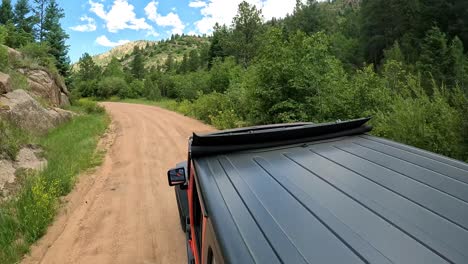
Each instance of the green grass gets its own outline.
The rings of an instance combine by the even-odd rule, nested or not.
[[[97,153],[96,148],[99,138],[105,131],[109,123],[108,115],[101,113],[82,114],[66,124],[55,129],[45,136],[36,140],[45,149],[45,155],[48,160],[48,165],[45,170],[27,178],[16,198],[0,205],[0,263],[17,263],[28,250],[30,245],[37,240],[45,233],[48,226],[53,220],[59,204],[59,197],[69,193],[73,188],[77,175],[100,164],[104,153]],[[84,113],[86,110],[77,109]]]
[[[31,136],[26,133],[8,122],[0,119],[0,159],[8,159],[13,160],[16,156],[22,145],[23,145],[32,140]]]

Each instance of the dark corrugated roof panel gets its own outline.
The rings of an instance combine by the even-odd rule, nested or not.
[[[468,164],[387,140],[365,135],[361,135],[289,147],[242,152],[196,159],[195,163],[207,212],[217,232],[225,234],[218,238],[227,260],[233,263],[468,263]]]

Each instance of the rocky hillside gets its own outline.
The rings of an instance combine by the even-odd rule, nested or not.
[[[100,66],[105,66],[111,61],[112,57],[116,57],[119,60],[132,53],[135,47],[137,47],[141,49],[145,49],[147,47],[151,47],[158,44],[159,43],[154,41],[138,40],[140,41],[135,41],[124,44],[125,45],[118,46],[112,49],[107,52],[94,56],[93,55],[93,59],[96,64]]]
[[[0,69],[0,202],[9,198],[10,194],[15,192],[17,176],[26,170],[36,170],[44,168],[47,161],[42,157],[41,150],[35,146],[29,145],[26,139],[29,135],[39,135],[44,134],[61,124],[71,120],[74,113],[61,109],[70,105],[69,98],[69,93],[62,77],[47,68],[31,63],[31,60],[16,50],[0,46],[0,51],[8,54],[7,63]]]
[[[179,36],[163,41],[154,42],[152,41],[135,41],[116,47],[105,53],[93,57],[94,62],[100,66],[105,66],[111,61],[112,57],[115,57],[121,61],[123,65],[127,65],[134,59],[132,54],[135,47],[137,47],[143,51],[145,66],[148,68],[155,66],[162,65],[171,53],[175,61],[179,61],[182,60],[184,54],[188,54],[191,50],[209,46],[210,42],[209,38],[194,36],[185,36]],[[75,71],[76,67],[74,67]]]
[[[6,120],[32,133],[36,133],[40,134],[45,133],[52,128],[70,119],[73,114],[60,108],[70,106],[69,97],[69,92],[62,78],[57,74],[52,73],[47,68],[38,66],[28,67],[26,63],[21,62],[26,59],[22,54],[17,51],[12,49],[8,49],[9,61],[10,67],[0,71],[0,120]]]

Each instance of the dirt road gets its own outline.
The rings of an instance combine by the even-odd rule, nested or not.
[[[151,264],[156,263],[173,264],[186,263],[186,253],[184,235],[180,229],[174,191],[167,185],[166,170],[187,157],[187,139],[192,131],[206,132],[214,129],[197,121],[169,111],[149,106],[115,103],[104,103],[113,120],[114,138],[103,164],[95,173],[83,176],[74,191],[66,199],[65,208],[43,238],[32,249],[31,254],[24,259],[23,263],[59,264],[74,263]]]

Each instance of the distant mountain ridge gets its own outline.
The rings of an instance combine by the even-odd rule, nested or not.
[[[209,46],[211,41],[208,37],[204,37],[183,35],[181,36],[177,36],[167,40],[159,41],[153,41],[143,40],[133,41],[116,47],[104,53],[93,56],[93,59],[96,64],[102,67],[107,65],[111,60],[114,57],[121,61],[123,66],[127,66],[133,59],[133,52],[136,46],[141,50],[144,58],[145,67],[149,68],[155,66],[162,65],[166,60],[169,54],[171,54],[176,62],[183,59],[184,54],[188,54],[191,50]],[[73,68],[77,70],[78,66]]]
[[[104,53],[93,56],[93,59],[96,64],[100,66],[105,66],[111,61],[112,57],[115,57],[120,60],[121,59],[127,55],[131,54],[136,46],[137,47],[141,49],[147,48],[145,47],[149,46],[153,46],[158,44],[158,42],[156,41],[140,40],[136,41],[134,41],[118,46],[117,46],[108,51]]]

